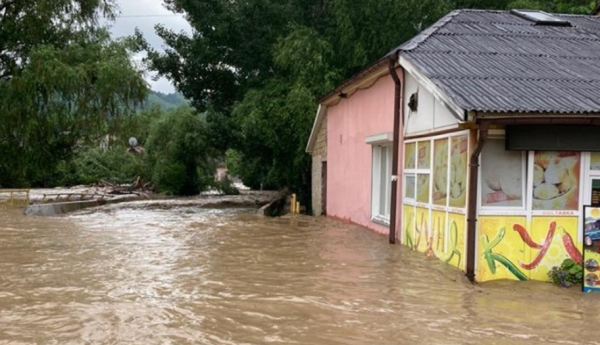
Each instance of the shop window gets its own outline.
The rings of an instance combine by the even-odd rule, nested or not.
[[[415,142],[405,144],[405,158],[404,183],[403,187],[404,191],[404,198],[413,202],[426,203],[430,203],[430,182],[431,178],[430,172],[431,158],[431,141],[427,140],[423,141]]]
[[[481,205],[484,207],[512,207],[525,208],[524,194],[525,184],[525,159],[523,153],[516,151],[506,151],[504,140],[489,140],[484,147],[481,156],[481,186],[480,190],[481,196]]]
[[[404,156],[404,169],[408,169],[408,170],[417,168],[416,167],[416,143],[407,143],[406,145],[405,143]]]
[[[447,206],[448,182],[448,152],[449,148],[448,143],[449,142],[448,138],[434,140],[434,151],[433,174],[433,187],[432,200],[433,204],[443,206]]]
[[[468,140],[467,135],[463,135],[459,136],[451,137],[450,173],[449,184],[449,206],[452,207],[464,208],[466,205],[467,170]]]
[[[591,152],[590,155],[590,170],[595,171],[599,171],[600,169],[600,152]]]
[[[413,173],[406,173],[405,176],[404,185],[403,183],[405,193],[404,197],[407,199],[415,201],[416,197],[416,175]]]
[[[391,182],[392,150],[391,145],[373,146],[372,171],[372,219],[389,225],[391,194]]]
[[[558,151],[534,151],[533,174],[533,181],[532,210],[578,210],[579,198],[579,181],[581,156],[580,152],[570,151],[556,152]]]

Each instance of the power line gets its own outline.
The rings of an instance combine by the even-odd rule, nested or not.
[[[182,15],[172,14],[166,14],[162,15],[158,14],[147,14],[143,15],[118,15],[115,17],[120,18],[144,18],[163,17],[179,17],[183,18],[183,16]]]

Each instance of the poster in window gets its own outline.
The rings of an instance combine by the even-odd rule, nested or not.
[[[447,202],[448,180],[448,139],[443,139],[435,140],[434,145],[433,187],[432,199],[433,204],[445,206]]]
[[[584,292],[595,291],[600,291],[600,208],[588,206],[584,206],[584,214],[583,249],[583,266],[584,270],[583,275],[583,284],[582,288]]]
[[[600,170],[600,152],[591,152],[590,155],[590,170]]]
[[[481,168],[481,200],[482,206],[489,207],[524,207],[523,197],[524,193],[523,173],[523,156],[521,152],[515,151],[506,151],[504,140],[489,140],[485,145],[482,152],[480,160]]]
[[[536,151],[535,154],[533,170],[533,210],[578,210],[579,192],[580,162],[580,153],[573,151],[565,151],[561,152],[551,151]]]
[[[416,153],[415,149],[416,147],[416,143],[407,143],[406,145],[405,143],[405,148],[404,155],[405,153],[404,162],[404,168],[407,169],[415,169],[416,167]]]
[[[420,169],[429,169],[430,167],[430,141],[421,141],[423,142],[418,142],[418,153],[417,168]]]
[[[451,137],[450,175],[449,190],[450,199],[449,197],[449,206],[452,207],[464,208],[466,203],[467,168],[468,138],[466,135]]]
[[[421,203],[429,203],[429,195],[430,175],[428,174],[418,174],[417,177],[417,201]]]

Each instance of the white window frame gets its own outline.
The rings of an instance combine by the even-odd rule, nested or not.
[[[390,222],[391,200],[391,190],[392,170],[393,154],[392,146],[393,138],[392,133],[382,133],[369,136],[365,139],[366,143],[372,145],[372,154],[371,169],[372,173],[371,194],[371,220],[382,225],[389,226]],[[382,159],[385,159],[385,166],[386,170],[383,175],[381,169],[382,166]],[[385,151],[385,158],[381,153]]]
[[[533,172],[528,170],[528,166],[529,156],[527,150],[521,153],[521,177],[522,185],[521,189],[523,197],[522,204],[521,206],[491,206],[483,205],[482,194],[484,181],[483,180],[482,165],[483,151],[479,158],[478,177],[478,190],[477,194],[479,210],[478,213],[481,215],[491,215],[489,216],[498,215],[527,215],[529,209],[531,209],[529,205],[531,201],[529,195],[530,190],[528,180],[529,182],[532,177]],[[494,140],[505,142],[505,137],[503,132],[500,134],[496,134],[489,138],[487,142]]]

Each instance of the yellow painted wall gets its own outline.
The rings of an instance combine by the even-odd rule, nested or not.
[[[480,216],[478,220],[479,228],[477,243],[477,265],[476,280],[480,282],[499,279],[528,280],[548,281],[547,273],[555,266],[559,266],[569,256],[565,246],[566,240],[569,235],[581,252],[582,244],[577,237],[578,217],[535,217],[528,223],[525,216]],[[530,238],[529,245],[517,230],[520,226]],[[536,246],[543,246],[549,240],[546,251]],[[549,231],[554,227],[554,234],[548,238]],[[535,259],[540,255],[540,260]],[[535,265],[534,261],[539,261]]]
[[[465,249],[466,227],[466,215],[462,214],[448,213],[448,248],[446,252],[447,256],[443,258],[450,264],[464,271],[466,270],[466,254]],[[454,238],[456,234],[456,240]]]
[[[403,225],[402,244],[413,250],[421,252],[430,257],[435,257],[452,265],[464,271],[466,261],[465,250],[466,216],[461,214],[448,213],[444,211],[430,210],[426,208],[407,205],[403,205]]]
[[[414,235],[415,213],[415,207],[411,205],[403,205],[403,222],[401,243],[406,246],[413,250],[414,242]]]

